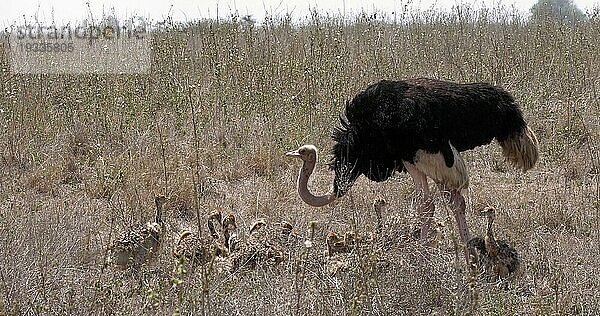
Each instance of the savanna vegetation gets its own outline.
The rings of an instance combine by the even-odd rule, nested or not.
[[[1,47],[0,73],[0,315],[200,314],[205,315],[368,315],[507,315],[598,315],[600,302],[600,154],[600,11],[587,12],[585,19],[566,21],[541,19],[531,22],[527,17],[502,7],[475,11],[460,5],[449,12],[410,12],[363,14],[350,18],[314,12],[300,24],[287,16],[273,16],[257,23],[234,16],[227,20],[168,24],[152,33],[152,69],[147,75],[12,75],[6,45]],[[294,184],[300,162],[286,158],[283,153],[309,142],[322,149],[319,164],[310,184],[314,191],[327,191],[333,177],[324,164],[332,144],[330,134],[346,101],[369,84],[383,78],[429,77],[462,82],[486,81],[503,87],[515,95],[540,142],[540,160],[534,169],[523,174],[504,163],[497,144],[464,153],[470,172],[467,219],[472,235],[483,235],[486,222],[475,213],[486,204],[496,206],[496,236],[513,244],[522,257],[522,271],[505,287],[476,278],[464,265],[456,239],[454,219],[439,194],[436,213],[439,231],[439,247],[427,250],[410,236],[418,220],[411,203],[412,181],[403,173],[380,185],[361,178],[347,196],[333,205],[318,210],[301,203]],[[308,227],[313,222],[312,248],[300,242],[289,250],[283,263],[223,274],[209,267],[194,270],[182,268],[170,251],[181,228],[197,229],[216,206],[236,215],[241,231],[247,231],[252,221],[262,216],[267,222],[290,221],[295,233],[309,238]],[[185,206],[165,214],[166,236],[158,256],[136,271],[116,269],[105,263],[108,248],[119,233],[130,225],[153,218],[153,197],[165,193]],[[371,205],[380,196],[391,205],[383,214],[388,245],[374,244],[351,252],[347,269],[331,274],[321,265],[327,231],[354,231],[366,237],[374,230],[376,218]]]

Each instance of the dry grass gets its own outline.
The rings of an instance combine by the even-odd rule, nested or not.
[[[350,22],[336,17],[313,14],[304,26],[295,26],[286,18],[268,18],[262,26],[244,24],[237,20],[178,25],[154,34],[153,69],[147,76],[10,76],[5,57],[0,60],[0,287],[0,314],[269,314],[321,315],[360,314],[496,314],[598,314],[600,303],[600,187],[599,135],[600,129],[600,19],[596,11],[587,21],[571,26],[554,23],[530,24],[514,13],[501,8],[475,12],[462,7],[448,14],[428,13],[412,14],[413,23],[395,24],[374,16],[361,16]],[[294,186],[299,161],[285,159],[283,152],[309,142],[326,150],[332,145],[329,134],[345,101],[370,83],[382,78],[401,78],[425,76],[464,82],[485,81],[503,86],[516,96],[541,144],[541,161],[532,171],[524,174],[506,166],[496,144],[465,153],[471,178],[468,221],[473,234],[483,234],[484,222],[471,211],[487,203],[497,206],[497,237],[510,240],[523,257],[523,273],[512,282],[509,290],[472,279],[455,255],[453,221],[442,200],[437,203],[437,219],[446,223],[440,248],[429,253],[408,237],[417,220],[409,199],[413,186],[404,174],[380,185],[360,179],[347,197],[330,207],[315,210],[300,202]],[[230,275],[199,268],[192,276],[178,268],[169,251],[179,227],[197,228],[196,208],[203,223],[211,210],[218,206],[236,215],[243,231],[259,216],[272,221],[286,220],[294,224],[294,232],[306,235],[310,221],[318,221],[313,248],[294,245],[285,264]],[[156,260],[135,273],[104,268],[104,258],[111,239],[128,225],[152,218],[153,196],[159,193],[175,196],[191,210],[166,213],[168,231],[165,247]],[[328,276],[321,264],[327,230],[357,229],[362,235],[373,229],[375,216],[370,203],[381,195],[393,206],[385,214],[389,246],[356,250],[346,272]],[[332,178],[321,164],[311,184],[314,191],[326,191]]]

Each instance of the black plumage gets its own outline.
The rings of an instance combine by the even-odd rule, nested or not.
[[[455,160],[451,146],[460,152],[490,143],[495,137],[502,145],[509,140],[517,138],[527,131],[522,113],[512,96],[502,88],[483,83],[461,84],[422,78],[399,81],[383,80],[371,85],[354,97],[346,106],[345,113],[340,116],[340,125],[333,130],[333,138],[336,143],[333,148],[330,168],[335,171],[334,192],[338,197],[344,195],[362,173],[371,180],[379,182],[387,179],[396,171],[405,171],[402,161],[413,163],[418,150],[423,150],[428,153],[442,153],[446,167],[453,167]],[[537,150],[533,161],[537,160]],[[527,164],[524,169],[531,168]]]

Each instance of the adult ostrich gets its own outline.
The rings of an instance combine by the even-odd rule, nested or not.
[[[332,190],[323,196],[314,196],[307,188],[308,179],[314,169],[317,158],[317,148],[308,144],[295,151],[288,152],[286,156],[299,157],[304,162],[298,178],[298,192],[303,201],[312,206],[323,206],[344,195],[361,174],[376,182],[386,181],[395,171],[406,171],[412,177],[417,192],[416,196],[421,224],[420,237],[426,241],[431,237],[434,206],[428,182],[428,177],[433,179],[445,192],[449,192],[451,204],[463,244],[470,239],[465,217],[465,201],[460,191],[468,187],[468,173],[463,159],[459,153],[491,142],[494,138],[498,141],[507,160],[525,171],[533,167],[538,158],[537,140],[535,135],[525,122],[521,111],[512,96],[502,88],[483,83],[461,84],[437,80],[420,78],[400,81],[383,80],[369,86],[346,104],[345,113],[340,116],[340,125],[333,130],[334,145],[329,166],[335,173]],[[464,250],[468,262],[468,251]]]

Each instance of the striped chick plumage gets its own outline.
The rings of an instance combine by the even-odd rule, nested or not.
[[[145,262],[153,257],[158,252],[164,230],[164,225],[162,219],[162,208],[167,199],[163,196],[158,196],[155,198],[156,210],[154,221],[143,224],[134,225],[122,233],[118,239],[114,242],[110,250],[112,254],[111,259],[117,266],[124,268],[130,265],[138,265]]]
[[[213,260],[218,256],[227,256],[228,251],[220,240],[218,232],[217,233],[215,224],[222,225],[222,217],[220,209],[217,209],[212,212],[208,219],[207,224],[210,233],[208,236],[199,234],[190,230],[184,230],[179,237],[176,245],[173,250],[173,256],[179,259],[183,259],[192,264],[192,266],[205,264]]]
[[[273,236],[275,232],[270,229],[264,219],[258,219],[251,227],[246,242],[236,241],[236,250],[231,252],[232,270],[237,270],[242,268],[253,269],[260,263],[269,263],[276,264],[281,263],[284,259],[284,254],[277,242],[278,236]],[[288,226],[285,230],[291,231]]]
[[[520,267],[520,257],[515,248],[510,245],[506,240],[496,240],[493,233],[493,222],[495,218],[495,209],[492,207],[487,207],[480,213],[488,218],[486,237],[476,237],[469,240],[467,245],[477,250],[478,254],[478,264],[484,271],[489,281],[503,280],[518,271]]]

